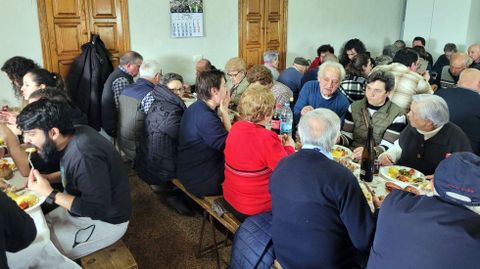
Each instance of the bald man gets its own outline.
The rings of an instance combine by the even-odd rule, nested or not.
[[[469,67],[472,61],[470,57],[464,53],[458,52],[451,55],[449,66],[444,66],[441,72],[436,81],[431,84],[435,84],[441,88],[447,88],[456,87],[459,79],[460,73],[464,70]]]
[[[196,78],[198,78],[199,74],[205,71],[211,70],[215,70],[217,68],[216,67],[212,65],[210,61],[207,59],[203,58],[199,60],[198,60],[195,65]],[[186,92],[195,92],[196,85],[195,84],[191,85],[186,84],[184,85]]]
[[[471,59],[472,60],[472,64],[470,66],[471,68],[475,68],[480,70],[480,44],[472,44],[468,49],[468,55]]]
[[[460,75],[457,87],[446,89],[439,89],[435,94],[439,95],[446,101],[449,108],[450,116],[450,121],[456,124],[463,130],[470,140],[474,153],[480,156],[480,111],[478,108],[480,104],[480,70],[473,68],[467,68]]]

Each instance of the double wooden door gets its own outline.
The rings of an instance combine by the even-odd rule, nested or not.
[[[261,64],[263,60],[263,53],[267,50],[277,50],[280,56],[279,63],[279,69],[285,69],[286,50],[287,0],[239,0],[239,47],[240,55],[247,63],[248,67],[257,64]]]
[[[60,74],[65,78],[68,73],[71,64],[77,56],[81,54],[81,45],[89,42],[92,34],[96,34],[100,36],[105,45],[112,55],[112,61],[115,67],[118,63],[120,55],[126,51],[130,50],[130,38],[128,24],[128,13],[127,0],[37,0],[43,56],[44,68]]]

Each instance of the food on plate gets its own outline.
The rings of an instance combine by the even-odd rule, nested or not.
[[[372,198],[373,199],[372,195],[368,190],[364,184],[360,183],[360,186],[363,193],[366,198],[367,202],[372,202]]]
[[[410,186],[407,186],[403,189],[406,191],[412,193],[416,195],[420,195],[420,194],[419,190],[414,187],[409,185]]]
[[[395,167],[389,167],[388,170],[388,176],[394,179],[404,182],[414,183],[418,183],[423,181],[423,177],[415,177],[416,171],[416,170],[412,168],[408,169]]]
[[[330,152],[333,158],[338,159],[339,159],[343,158],[348,157],[352,154],[350,150],[346,148],[337,145],[335,146],[334,146]]]
[[[12,161],[14,160],[2,159],[4,158],[0,159],[0,165],[7,165],[13,170],[17,169],[16,168],[16,166],[14,162]]]
[[[0,178],[9,179],[13,176],[13,170],[8,162],[0,162]]]
[[[37,203],[38,201],[38,197],[35,195],[31,193],[27,194],[25,194],[17,197],[13,199],[17,204],[20,208],[24,209],[24,210],[31,207]]]
[[[385,188],[387,192],[390,192],[394,190],[395,189],[402,190],[404,189],[400,186],[392,182],[386,182],[385,184]]]
[[[360,169],[360,165],[348,159],[336,159],[336,161],[344,166],[348,169],[353,173],[355,174],[356,171]]]
[[[429,192],[433,191],[432,186],[430,181],[426,180],[424,181],[418,185],[418,188],[427,192]]]

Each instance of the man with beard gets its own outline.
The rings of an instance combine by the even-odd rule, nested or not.
[[[18,127],[23,131],[25,142],[35,147],[43,158],[48,160],[59,151],[61,155],[60,164],[61,180],[65,190],[62,194],[52,188],[49,181],[36,170],[32,170],[28,179],[28,188],[47,198],[45,202],[60,205],[57,209],[45,216],[51,232],[51,239],[56,246],[63,254],[72,259],[77,259],[112,244],[121,238],[127,229],[131,212],[131,201],[129,189],[127,172],[120,155],[109,142],[93,129],[87,126],[73,126],[69,105],[63,102],[42,99],[25,107],[17,118]]]

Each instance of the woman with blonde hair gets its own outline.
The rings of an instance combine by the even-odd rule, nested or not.
[[[268,187],[269,178],[280,159],[294,152],[294,141],[290,136],[280,139],[278,135],[264,127],[271,121],[275,102],[272,92],[264,86],[255,85],[249,87],[243,94],[240,100],[238,108],[242,120],[234,124],[227,136],[225,150],[225,180],[223,184],[223,191],[225,202],[225,207],[230,211],[241,221],[250,216],[271,210],[271,199]]]

